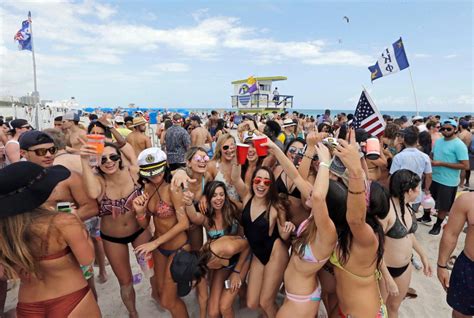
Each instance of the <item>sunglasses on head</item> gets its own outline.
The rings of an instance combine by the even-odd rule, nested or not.
[[[202,163],[206,163],[210,160],[209,156],[205,155],[205,156],[196,155],[192,158],[196,161]]]
[[[453,130],[453,128],[449,127],[443,127],[438,130],[441,132],[445,131],[449,132]]]
[[[45,156],[47,153],[48,152],[52,155],[56,154],[58,150],[54,145],[53,147],[47,148],[41,148],[33,150],[29,150],[27,151],[36,152],[34,153],[38,156]]]
[[[109,159],[114,162],[116,162],[120,160],[121,158],[122,157],[118,154],[112,154],[109,156],[102,156],[101,159],[101,163],[102,165],[106,163]]]
[[[263,183],[266,187],[267,185],[267,187],[271,185],[272,181],[270,179],[266,178],[259,177],[255,177],[253,181],[254,184],[257,185],[261,183]]]

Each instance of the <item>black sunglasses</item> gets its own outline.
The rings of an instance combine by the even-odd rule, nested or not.
[[[56,154],[58,150],[57,147],[53,146],[54,147],[46,148],[41,148],[33,150],[29,150],[27,151],[34,152],[38,156],[45,156],[47,153],[48,152],[52,155]]]
[[[232,146],[229,145],[226,145],[222,146],[222,149],[226,151]]]
[[[121,158],[122,157],[118,154],[113,154],[109,156],[102,156],[101,159],[101,163],[102,165],[106,163],[109,159],[114,162],[116,162],[120,160]]]
[[[443,127],[438,130],[441,132],[446,131],[449,132],[450,132],[454,129],[452,128],[447,127]]]

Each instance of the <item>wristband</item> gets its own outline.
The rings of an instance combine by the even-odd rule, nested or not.
[[[319,165],[319,167],[325,167],[329,169],[330,168],[330,164],[329,164],[325,162],[320,162]]]
[[[365,190],[361,191],[351,191],[349,188],[348,191],[350,194],[357,195],[365,193]]]
[[[446,266],[439,265],[437,262],[437,267],[440,268],[444,269],[448,269],[448,267]]]
[[[240,271],[233,269],[232,268],[232,272],[239,274],[242,273]]]
[[[145,220],[146,216],[146,214],[141,215],[143,216],[139,216],[137,215],[136,217],[137,221],[141,221]]]

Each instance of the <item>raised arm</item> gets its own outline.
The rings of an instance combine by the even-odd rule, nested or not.
[[[241,198],[243,203],[247,202],[246,201],[246,197],[250,195],[250,190],[249,188],[242,179],[241,176],[241,166],[237,163],[236,156],[234,156],[232,163],[231,181],[240,197]]]
[[[96,156],[97,155],[96,151],[95,146],[84,143],[80,150],[82,170],[83,171],[82,176],[85,188],[89,197],[93,199],[98,199],[101,194],[103,190],[102,185],[99,179],[94,173],[89,163],[89,157],[92,155]]]
[[[335,226],[329,216],[326,200],[329,186],[329,167],[331,156],[328,148],[322,144],[320,142],[316,147],[317,152],[320,162],[318,173],[314,185],[312,193],[312,215],[317,228],[316,241],[314,245],[312,245],[317,247],[316,253],[323,259],[329,256],[335,246],[337,239],[337,235]]]
[[[349,174],[347,208],[346,218],[354,238],[354,242],[357,242],[360,246],[371,247],[377,244],[377,239],[373,230],[365,221],[366,217],[366,192],[365,177],[360,160],[358,150],[355,144],[355,131],[351,130],[350,134],[351,144],[347,143],[345,140],[339,139],[339,145],[336,146],[335,151],[335,155],[339,157],[347,169]]]
[[[263,146],[267,145],[270,151],[276,158],[287,175],[289,179],[293,180],[293,181],[298,189],[305,198],[309,197],[311,192],[312,188],[311,184],[301,177],[297,169],[287,156],[283,152],[274,142],[267,138],[267,143],[263,144]]]

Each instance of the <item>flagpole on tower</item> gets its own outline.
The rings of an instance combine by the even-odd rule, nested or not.
[[[411,68],[407,68],[409,69],[409,73],[412,87],[415,103],[416,111],[416,116],[419,116],[419,112],[418,107],[416,94],[413,80],[411,70]]]

